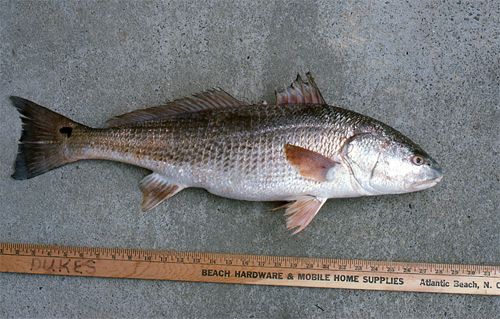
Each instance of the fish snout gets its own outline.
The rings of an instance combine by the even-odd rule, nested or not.
[[[416,182],[409,185],[408,190],[413,191],[417,191],[426,189],[434,186],[442,180],[443,175],[443,171],[437,162],[430,158],[429,159],[426,164],[426,169],[423,175],[421,180]]]
[[[443,171],[440,165],[433,159],[429,157],[427,161],[427,163],[429,167],[429,181],[433,181],[436,183],[433,186],[439,182],[440,182],[443,176]]]

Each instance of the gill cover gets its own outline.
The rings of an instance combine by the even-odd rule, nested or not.
[[[381,152],[384,148],[386,144],[380,135],[373,133],[361,133],[353,136],[346,140],[342,149],[342,157],[350,170],[353,183],[361,194],[359,195],[376,195],[381,194],[379,191],[372,187],[370,181],[372,177],[372,173],[376,166]]]

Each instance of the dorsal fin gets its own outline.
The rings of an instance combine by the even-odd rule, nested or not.
[[[106,122],[109,126],[116,127],[150,121],[185,113],[197,112],[203,110],[210,110],[223,108],[243,106],[245,104],[231,96],[231,95],[219,88],[216,88],[205,92],[171,102],[165,105],[134,111],[112,118]]]
[[[284,104],[326,104],[310,72],[306,73],[306,75],[308,82],[304,82],[298,74],[296,79],[290,86],[283,90],[276,93],[277,105]]]

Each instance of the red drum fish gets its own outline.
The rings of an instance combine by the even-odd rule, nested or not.
[[[107,120],[108,128],[91,128],[20,97],[11,97],[12,102],[21,114],[23,128],[13,178],[21,180],[31,178],[66,164],[81,160],[96,159],[118,161],[142,167],[153,171],[139,183],[143,194],[141,207],[143,211],[149,210],[186,188],[192,187],[203,188],[216,195],[234,199],[253,201],[289,201],[286,207],[287,228],[300,232],[310,223],[327,199],[406,193],[427,189],[437,184],[442,179],[442,171],[436,161],[409,139],[393,128],[376,120],[349,110],[329,105],[325,102],[310,73],[304,82],[299,75],[289,88],[276,93],[277,101],[275,105],[264,103],[249,106],[219,88],[159,106],[132,112]]]

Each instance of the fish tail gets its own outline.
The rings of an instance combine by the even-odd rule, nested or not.
[[[85,126],[71,120],[66,117],[28,100],[19,97],[11,96],[10,98],[13,104],[20,113],[23,125],[17,156],[15,163],[15,171],[12,177],[18,180],[28,179],[44,173],[61,166],[78,160],[71,148],[68,145],[68,141],[76,128],[84,128]]]

